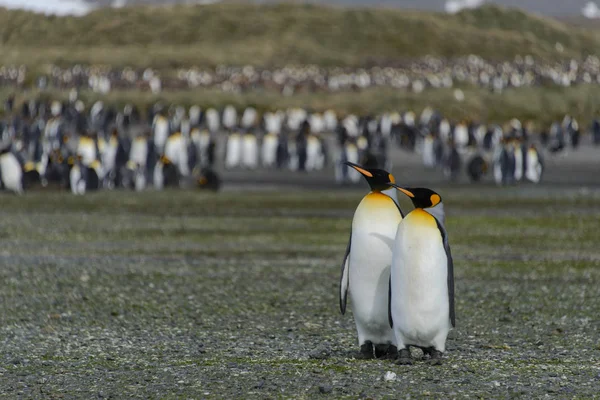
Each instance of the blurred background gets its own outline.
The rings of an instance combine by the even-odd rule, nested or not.
[[[0,94],[3,99],[1,148],[4,153],[4,174],[20,165],[22,178],[4,176],[2,187],[14,191],[56,187],[74,191],[122,188],[140,190],[170,186],[220,189],[222,184],[289,184],[327,186],[358,183],[361,177],[340,166],[343,161],[403,171],[403,179],[440,184],[495,183],[499,185],[526,183],[570,183],[575,175],[585,184],[599,183],[591,172],[598,166],[600,88],[600,50],[599,9],[594,2],[449,0],[445,1],[255,1],[61,0],[39,1],[1,0]]]

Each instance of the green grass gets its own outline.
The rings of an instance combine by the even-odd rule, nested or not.
[[[62,17],[38,15],[23,11],[0,10],[0,54],[5,64],[24,63],[35,68],[50,63],[65,65],[76,63],[97,63],[117,66],[154,67],[160,69],[171,69],[177,66],[230,64],[281,65],[288,63],[349,66],[392,63],[401,60],[430,54],[445,57],[473,54],[496,60],[512,59],[517,54],[530,54],[538,58],[550,60],[595,54],[600,47],[600,34],[595,30],[587,30],[564,24],[555,20],[534,16],[518,10],[489,6],[452,15],[392,9],[337,8],[312,5],[224,3],[206,6],[130,7],[119,9],[101,9],[83,17]],[[559,54],[554,47],[559,41],[566,49]]]
[[[590,398],[596,394],[598,347],[597,326],[600,268],[596,228],[600,222],[598,215],[581,211],[599,209],[600,199],[597,194],[565,194],[561,191],[507,189],[488,187],[440,189],[446,206],[448,232],[455,262],[458,324],[449,341],[444,366],[434,369],[417,360],[412,367],[398,367],[387,361],[360,361],[351,358],[357,348],[353,314],[339,315],[337,293],[340,263],[346,246],[353,211],[365,192],[361,190],[260,192],[256,191],[209,194],[190,191],[138,193],[126,192],[101,192],[79,197],[68,193],[30,192],[21,197],[1,194],[1,203],[0,299],[3,305],[0,315],[3,337],[0,397],[69,397],[188,398],[312,398],[319,395],[319,385],[332,385],[331,397],[401,398],[422,396],[499,398],[552,396]],[[321,348],[329,349],[324,359],[309,358],[310,351]],[[383,382],[385,371],[397,372],[397,382]]]

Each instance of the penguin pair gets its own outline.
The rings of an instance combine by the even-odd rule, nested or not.
[[[393,175],[382,169],[367,169],[347,161],[348,166],[352,167],[366,178],[372,190],[362,200],[354,214],[350,238],[342,266],[340,286],[340,310],[344,315],[349,293],[354,315],[360,348],[360,358],[380,358],[397,359],[399,364],[411,364],[409,346],[419,347],[430,356],[431,363],[439,364],[444,351],[447,334],[455,326],[453,264],[446,230],[443,204],[440,195],[427,188],[406,188],[396,185]],[[388,193],[396,188],[412,200],[415,209],[405,216],[398,204]]]

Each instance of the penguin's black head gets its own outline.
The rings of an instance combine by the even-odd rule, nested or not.
[[[377,192],[385,190],[390,189],[392,185],[388,182],[395,182],[393,175],[386,171],[381,169],[371,168],[364,168],[356,164],[349,162],[344,162],[344,164],[349,166],[353,168],[363,175],[369,184],[372,191],[376,191]]]
[[[416,208],[430,208],[436,206],[442,202],[441,196],[435,192],[430,189],[424,188],[404,188],[399,186],[392,182],[388,183],[409,197],[413,203]]]

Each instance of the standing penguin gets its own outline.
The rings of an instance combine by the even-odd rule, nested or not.
[[[358,334],[361,358],[385,357],[396,358],[397,352],[396,340],[388,322],[388,290],[389,274],[392,257],[392,244],[398,225],[404,216],[397,203],[389,196],[381,192],[391,188],[390,181],[394,182],[393,176],[382,169],[364,169],[354,163],[346,162],[345,164],[353,168],[365,177],[372,191],[364,197],[354,213],[350,238],[342,266],[340,289],[340,310],[343,315],[346,309],[348,290],[350,294],[353,313]]]
[[[23,176],[23,170],[16,156],[10,151],[10,147],[0,150],[0,186],[19,195],[23,194],[23,186],[22,182]]]
[[[398,364],[411,364],[409,346],[419,347],[430,356],[430,364],[440,364],[448,332],[455,327],[453,262],[445,226],[444,208],[441,197],[432,190],[424,188],[402,188],[390,180],[389,184],[395,187],[411,199],[415,208],[400,223],[394,240],[389,289],[389,324],[393,327],[399,352]]]

